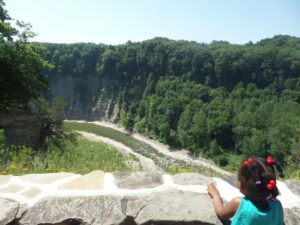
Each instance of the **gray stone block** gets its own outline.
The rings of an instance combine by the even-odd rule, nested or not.
[[[284,209],[284,217],[285,225],[299,225],[300,223],[300,208],[293,208],[291,209]]]
[[[71,176],[75,174],[72,173],[60,172],[61,173],[56,173],[38,174],[29,174],[21,176],[20,178],[26,181],[27,181],[39,184],[49,184],[57,181]]]
[[[186,192],[175,190],[169,190],[169,191],[153,194],[146,204],[142,207],[135,219],[135,223],[140,224],[196,224],[213,224],[218,225],[222,224],[216,216],[211,200],[207,194],[202,194],[191,192]]]
[[[12,175],[0,175],[0,186],[4,185],[8,183],[12,177]]]
[[[295,194],[299,196],[300,196],[300,180],[287,180],[285,181],[289,189]],[[299,223],[300,225],[300,222]]]
[[[234,187],[237,187],[237,182],[238,184],[237,177],[236,175],[230,175],[228,176],[224,176],[222,179],[226,181]]]
[[[162,174],[158,173],[145,172],[137,173],[129,173],[119,172],[113,174],[114,176],[116,185],[120,188],[125,189],[134,189],[153,188],[163,184],[164,180]]]
[[[63,222],[71,219],[75,221],[79,221],[84,224],[103,225],[121,224],[125,220],[126,216],[122,211],[121,202],[122,197],[114,196],[75,196],[71,197],[50,197],[43,200],[34,205],[32,208],[30,208],[20,221],[20,225],[27,225],[50,224],[64,224]]]
[[[19,210],[19,203],[13,200],[0,198],[0,225],[4,225],[7,224],[12,221],[16,218]]]
[[[210,183],[213,182],[213,179],[209,177],[202,175],[198,173],[179,173],[181,174],[176,174],[172,176],[173,181],[175,184],[184,185],[202,185],[206,186]]]

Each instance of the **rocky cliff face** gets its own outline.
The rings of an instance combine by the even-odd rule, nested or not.
[[[64,99],[66,104],[65,113],[66,119],[77,119],[90,121],[93,120],[104,120],[112,122],[117,122],[119,114],[119,108],[117,102],[117,98],[119,91],[118,86],[118,82],[113,80],[108,80],[95,75],[88,75],[85,77],[65,76],[57,77],[50,79],[48,96],[50,99],[55,98],[60,98]],[[4,110],[0,111],[0,128],[5,129],[7,144],[19,144],[33,147],[38,140],[42,127],[42,119],[40,118],[29,110],[30,109],[24,110],[13,109],[15,110]]]
[[[42,122],[40,118],[29,110],[21,110],[16,109],[12,110],[6,110],[0,111],[0,128],[5,129],[6,143],[7,145],[16,144],[24,145],[32,147],[37,143],[42,127]]]
[[[93,75],[79,76],[81,77],[63,75],[65,76],[57,76],[49,80],[49,92],[50,98],[63,98],[67,104],[65,110],[65,117],[68,119],[95,120],[105,120],[113,122],[116,122],[118,118],[118,111],[117,98],[119,90],[118,89],[118,81],[114,81],[113,79],[106,79],[99,76]]]
[[[99,225],[205,225],[222,224],[215,215],[212,201],[206,192],[207,185],[212,181],[216,182],[222,197],[226,201],[239,194],[238,190],[223,180],[204,176],[196,173],[191,173],[170,175],[157,173],[104,173],[100,171],[95,171],[85,175],[81,175],[69,173],[39,174],[31,174],[19,177],[7,176],[0,176],[0,225]],[[298,225],[300,220],[300,195],[293,194],[285,184],[278,180],[278,186],[282,193],[280,199],[284,208],[286,225]]]

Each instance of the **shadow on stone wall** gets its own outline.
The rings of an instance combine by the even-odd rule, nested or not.
[[[149,222],[142,224],[145,225],[214,225],[211,223],[205,223],[198,221],[181,222],[179,221],[175,222],[177,221],[149,221]]]
[[[38,225],[89,225],[81,220],[75,219],[68,219],[62,222],[53,224],[49,223],[44,223]]]

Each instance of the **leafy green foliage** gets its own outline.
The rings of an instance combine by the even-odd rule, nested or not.
[[[4,148],[5,139],[4,130],[2,129],[0,129],[0,149]]]
[[[233,45],[226,42],[213,42],[207,45],[184,41],[174,41],[163,38],[157,38],[139,43],[128,42],[124,45],[114,46],[87,44],[42,44],[49,50],[45,57],[56,66],[53,71],[46,72],[49,80],[54,79],[58,76],[75,76],[79,79],[84,80],[86,76],[93,76],[97,75],[106,80],[110,80],[109,87],[104,87],[108,91],[113,91],[118,96],[119,116],[123,125],[126,129],[144,133],[174,147],[183,147],[189,149],[192,153],[214,158],[216,162],[225,165],[233,162],[228,158],[233,155],[244,156],[252,155],[265,156],[271,154],[285,164],[291,164],[295,167],[299,167],[299,139],[300,67],[300,38],[279,35],[272,38],[263,40],[255,44]]]
[[[19,168],[26,167],[30,163],[34,153],[44,158],[50,143],[54,144],[62,149],[62,143],[67,137],[62,128],[62,124],[63,118],[62,114],[63,110],[63,103],[53,100],[50,108],[43,100],[39,99],[42,93],[47,91],[47,80],[43,73],[44,69],[51,69],[51,66],[43,57],[45,53],[43,47],[29,42],[35,35],[31,30],[31,25],[20,21],[16,21],[16,28],[11,25],[10,21],[12,20],[5,9],[3,0],[0,0],[0,92],[0,110],[8,110],[13,111],[20,108],[25,111],[29,109],[39,117],[41,121],[41,130],[39,134],[38,140],[32,140],[32,144],[33,150],[24,146],[4,146],[4,133],[0,131],[0,147],[1,155],[0,164],[1,168],[12,160],[19,162]],[[7,128],[6,124],[3,128]],[[24,162],[26,165],[21,164]]]
[[[48,146],[50,143],[54,145],[63,151],[62,143],[64,139],[70,139],[72,142],[72,136],[66,133],[63,128],[63,114],[65,105],[65,101],[61,98],[53,98],[51,102],[47,102],[42,98],[40,98],[33,103],[36,108],[37,113],[41,119],[42,128],[40,134],[38,142],[35,146],[35,149],[41,152],[47,151]]]
[[[0,0],[0,42],[1,44],[6,41],[12,41],[12,37],[18,33],[16,29],[12,27],[8,21],[11,20],[7,12],[4,8],[5,4],[3,0]]]
[[[11,19],[4,8],[3,9],[4,3],[2,0],[0,2],[0,88],[0,108],[11,107],[25,107],[30,100],[35,99],[40,96],[41,93],[47,89],[47,81],[41,72],[46,68],[50,68],[50,65],[43,59],[44,52],[43,48],[28,42],[35,34],[30,30],[31,26],[23,22],[16,21],[17,28],[12,27],[9,22]]]

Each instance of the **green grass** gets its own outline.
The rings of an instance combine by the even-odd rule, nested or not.
[[[285,171],[286,179],[291,179],[300,180],[300,166],[298,165],[299,166],[295,168],[289,167],[287,167]]]
[[[30,173],[35,173],[66,172],[71,172],[83,174],[96,170],[101,170],[106,172],[121,171],[125,171],[132,172],[130,171],[140,170],[140,167],[131,168],[128,164],[133,161],[138,161],[134,156],[124,156],[115,149],[115,148],[103,143],[88,140],[79,135],[76,135],[76,143],[66,140],[64,142],[64,147],[63,151],[54,146],[50,146],[46,156],[42,158],[40,155],[31,156],[31,149],[23,147],[18,152],[18,154],[12,154],[10,162],[0,168],[0,174],[9,174],[18,175]]]
[[[237,170],[240,164],[244,159],[245,157],[241,155],[237,155],[230,153],[232,154],[226,154],[226,156],[225,156],[228,161],[228,164],[223,168],[228,171],[235,173],[233,172],[237,172]]]

